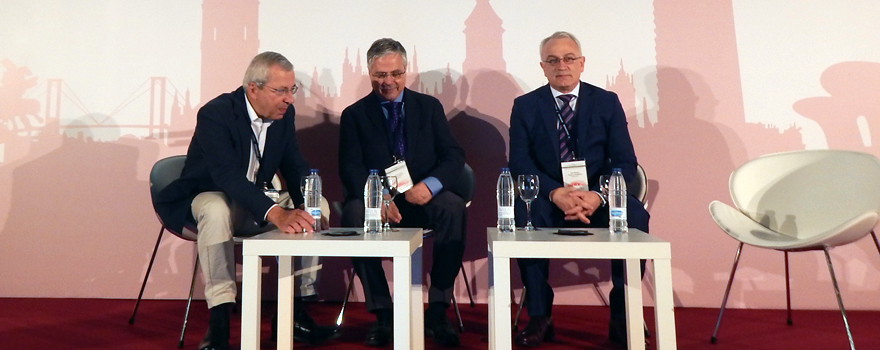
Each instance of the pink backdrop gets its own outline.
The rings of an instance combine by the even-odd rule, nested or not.
[[[656,0],[635,6],[605,6],[603,1],[585,1],[571,16],[597,19],[588,25],[572,20],[524,37],[510,37],[538,24],[532,18],[554,14],[535,3],[524,9],[478,0],[450,1],[450,11],[437,13],[430,5],[406,5],[407,20],[395,27],[373,26],[372,17],[388,15],[388,8],[358,8],[327,2],[338,18],[327,30],[330,38],[315,45],[304,39],[326,28],[304,25],[321,13],[292,11],[292,22],[269,22],[286,2],[203,0],[199,6],[185,3],[184,21],[134,25],[113,20],[114,15],[137,17],[138,8],[122,9],[98,0],[110,17],[82,8],[74,9],[68,22],[46,24],[63,37],[25,37],[8,29],[0,31],[0,275],[1,297],[64,297],[135,298],[159,228],[149,201],[148,172],[158,158],[185,153],[199,105],[237,86],[249,59],[261,50],[278,50],[293,60],[302,88],[296,97],[298,136],[307,160],[324,175],[324,195],[334,202],[342,199],[336,159],[340,110],[369,92],[364,54],[372,39],[390,35],[402,41],[410,53],[409,87],[438,97],[477,177],[477,191],[470,212],[465,266],[479,302],[487,301],[485,228],[495,224],[494,186],[499,168],[506,165],[508,117],[513,98],[542,84],[538,63],[537,42],[555,30],[566,29],[581,37],[588,63],[583,80],[618,93],[626,111],[637,154],[648,175],[652,234],[672,242],[676,305],[694,307],[718,307],[738,243],[718,229],[706,211],[709,202],[717,199],[730,203],[726,180],[731,171],[747,160],[766,153],[807,148],[851,149],[880,155],[870,129],[880,121],[880,51],[852,38],[851,46],[818,63],[807,58],[829,56],[822,39],[804,33],[787,40],[813,45],[808,49],[781,41],[767,60],[782,60],[787,50],[799,49],[805,60],[786,63],[802,69],[802,74],[787,76],[783,65],[768,68],[752,60],[762,52],[752,32],[767,26],[753,13],[768,13],[744,2]],[[782,254],[745,247],[729,306],[773,308],[785,307]],[[847,308],[880,309],[880,255],[868,239],[832,251]],[[195,253],[194,244],[166,235],[146,291],[147,298],[185,298]],[[559,304],[595,304],[601,302],[590,283],[607,292],[610,287],[608,262],[555,261],[553,280]],[[792,255],[793,305],[798,308],[837,308],[822,254],[801,253]],[[341,299],[350,263],[345,259],[325,259],[318,292],[326,299]],[[88,36],[85,46],[103,48],[94,52],[65,46],[63,40],[83,39],[63,28],[93,21],[106,30],[107,36]],[[876,22],[849,18],[856,2],[843,2],[830,17],[876,33]],[[38,18],[37,3],[20,1],[0,19]],[[603,30],[604,20],[636,23],[631,32]],[[787,37],[788,26],[781,21],[766,37]],[[177,54],[153,56],[150,48],[171,45]],[[365,32],[369,39],[351,43],[347,32]],[[760,112],[762,107],[782,109],[782,117]],[[148,73],[139,73],[138,62],[150,64]],[[434,21],[446,22],[438,30],[427,28]],[[135,53],[128,49],[127,41],[140,43]],[[46,45],[58,49],[59,55],[46,54]],[[464,284],[458,283],[459,301],[464,298]],[[780,93],[761,94],[769,85]],[[629,38],[640,31],[647,40]],[[117,71],[104,71],[105,66],[122,67]]]

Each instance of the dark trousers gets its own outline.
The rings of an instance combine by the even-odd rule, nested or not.
[[[548,282],[549,276],[549,259],[517,259],[523,283],[526,288],[526,305],[529,316],[550,316],[554,295],[553,291]],[[609,296],[611,319],[625,319],[624,260],[611,260],[611,273],[612,289]],[[649,214],[635,197],[629,196],[627,202],[627,216],[628,226],[648,233]],[[535,219],[536,226],[581,227],[607,228],[609,221],[607,205],[594,213],[589,224],[584,224],[578,221],[572,221],[549,223],[540,223]],[[642,276],[644,275],[645,261],[641,260],[641,267]]]
[[[442,191],[423,207],[406,202],[404,194],[396,197],[394,201],[402,215],[402,222],[396,227],[433,228],[433,261],[430,273],[431,284],[428,298],[430,303],[440,302],[448,306],[452,297],[454,282],[460,270],[465,245],[466,215],[465,203],[460,196],[448,191]],[[354,269],[364,287],[366,307],[371,312],[381,309],[390,309],[393,305],[386,277],[380,258],[352,258]],[[347,201],[344,205],[340,224],[345,227],[362,227],[364,222],[364,202],[360,198]]]

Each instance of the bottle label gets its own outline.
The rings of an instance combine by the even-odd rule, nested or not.
[[[320,207],[306,207],[306,212],[308,212],[311,216],[317,220],[319,220],[321,217],[321,211]]]
[[[609,211],[610,217],[614,219],[622,219],[626,220],[627,218],[627,211],[623,208],[610,208]]]
[[[498,209],[498,218],[501,219],[513,219],[514,217],[514,207],[512,206],[499,206]]]
[[[365,211],[365,219],[368,220],[381,220],[381,208],[366,208]]]

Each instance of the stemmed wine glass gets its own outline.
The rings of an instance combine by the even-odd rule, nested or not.
[[[387,200],[383,194],[383,202],[385,209],[384,222],[382,232],[393,232],[390,225],[390,213],[388,209],[391,203],[398,193],[397,189],[398,187],[398,180],[396,176],[384,176],[384,181],[385,187],[388,192],[389,198],[388,196]]]
[[[523,230],[530,231],[535,231],[536,229],[533,225],[531,219],[531,202],[537,198],[539,190],[539,177],[536,175],[519,175],[517,179],[517,186],[521,199],[526,203],[527,211],[527,223]]]
[[[609,183],[610,175],[600,175],[599,180],[599,186],[601,194],[606,198],[610,198],[608,196],[608,192],[609,188],[608,187]]]

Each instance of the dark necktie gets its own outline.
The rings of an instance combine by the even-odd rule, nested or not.
[[[561,118],[564,123],[564,127],[561,123],[558,127],[560,154],[560,159],[564,161],[574,160],[574,154],[570,148],[574,146],[571,141],[574,141],[569,138],[569,134],[573,132],[573,125],[574,113],[570,105],[570,101],[576,96],[571,94],[566,94],[558,96],[558,97],[563,103],[559,111]],[[565,132],[567,127],[568,133]]]
[[[401,110],[402,102],[389,102],[382,105],[388,111],[388,123],[391,139],[391,150],[394,155],[402,159],[404,158],[404,140],[402,112]]]

